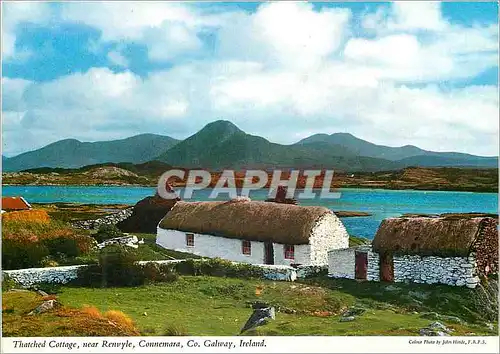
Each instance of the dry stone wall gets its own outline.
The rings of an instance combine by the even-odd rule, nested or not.
[[[23,287],[28,288],[40,283],[65,284],[77,278],[78,269],[82,267],[86,267],[86,265],[78,265],[74,266],[51,267],[41,268],[34,268],[3,271],[3,275],[4,273]],[[270,265],[254,265],[262,268],[265,279],[280,281],[294,281],[298,278],[304,278],[318,274],[322,272],[326,271],[326,267],[317,266],[306,266],[295,268],[290,266]],[[184,262],[184,260],[165,260],[163,261],[151,261],[160,264]],[[141,261],[140,264],[149,263],[145,261]]]
[[[90,220],[77,221],[72,223],[73,226],[84,229],[97,229],[101,225],[114,225],[128,218],[132,215],[133,211],[133,206],[119,211],[110,215],[105,216],[101,218]]]
[[[410,281],[420,283],[434,284],[438,283],[455,286],[466,286],[470,288],[475,288],[479,281],[476,271],[476,261],[473,253],[468,257],[446,257],[407,255],[394,257],[394,281],[399,282]]]

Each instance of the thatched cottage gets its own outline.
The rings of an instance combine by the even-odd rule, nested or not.
[[[491,215],[477,214],[445,214],[435,217],[410,216],[386,219],[381,224],[371,246],[329,251],[329,276],[364,280],[396,282],[438,283],[475,288],[480,277],[498,273],[498,218]]]
[[[265,264],[288,265],[294,264],[311,265],[328,265],[327,252],[331,249],[348,247],[348,234],[340,219],[327,208],[244,200],[222,202],[187,202],[179,201],[158,224],[156,243],[165,248],[210,257],[217,257],[234,261],[256,264]]]

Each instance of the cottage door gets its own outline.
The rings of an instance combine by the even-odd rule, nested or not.
[[[380,254],[380,279],[381,281],[392,282],[394,281],[394,266],[392,254]]]
[[[355,255],[355,279],[366,280],[367,278],[367,264],[368,262],[367,253],[363,252],[356,252]]]
[[[267,264],[273,265],[274,263],[274,256],[273,243],[271,242],[267,242],[263,245],[265,246],[264,259],[264,263]]]

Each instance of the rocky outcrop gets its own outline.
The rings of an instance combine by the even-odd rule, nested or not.
[[[169,200],[161,198],[158,194],[154,196],[147,197],[138,202],[133,208],[129,217],[117,223],[116,225],[121,231],[126,232],[149,233],[156,233],[158,224],[160,221],[170,210],[174,206],[178,199]]]

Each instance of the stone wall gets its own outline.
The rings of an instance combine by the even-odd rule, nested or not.
[[[380,272],[379,263],[380,265],[379,255],[376,253],[371,251],[367,251],[368,257],[367,255],[368,260],[367,273],[367,280],[372,281],[380,281]]]
[[[470,288],[475,288],[479,281],[476,272],[476,261],[473,253],[468,257],[445,257],[409,255],[399,256],[394,256],[394,278],[396,282],[400,282],[409,281],[419,283],[435,284],[438,283],[455,286],[466,286]]]
[[[86,229],[97,229],[101,225],[114,225],[130,217],[133,211],[133,206],[119,211],[110,215],[105,216],[101,218],[90,220],[76,221],[71,224],[75,227]]]
[[[72,280],[77,278],[77,272],[79,268],[87,266],[85,265],[78,265],[76,266],[50,267],[44,268],[31,268],[27,269],[3,271],[2,274],[6,274],[22,286],[28,288],[40,283],[64,284],[68,283]],[[264,270],[264,279],[280,281],[294,281],[298,278],[305,278],[317,274],[326,269],[325,267],[303,266],[296,268],[290,266],[278,265],[256,265]],[[164,264],[169,263],[178,263],[186,261],[184,260],[166,260],[162,261],[152,261],[156,263]],[[148,261],[137,262],[141,264],[149,263]],[[197,261],[203,262],[202,259]]]
[[[15,270],[11,270],[3,271],[3,273],[8,275],[12,279],[24,287],[30,287],[36,284],[42,283],[63,284],[70,282],[72,280],[77,278],[77,272],[80,267],[87,267],[84,265],[79,265],[75,266],[50,267],[44,268],[34,268]]]

